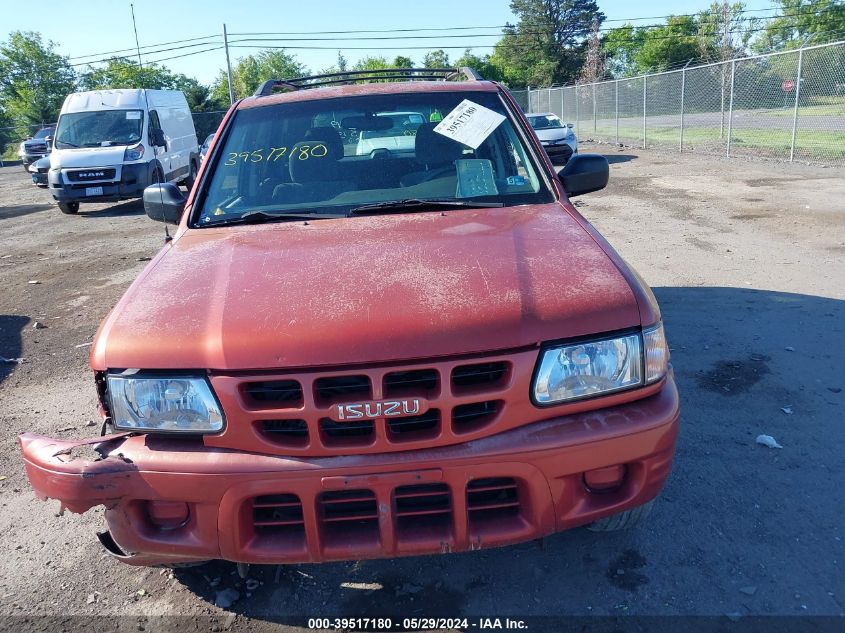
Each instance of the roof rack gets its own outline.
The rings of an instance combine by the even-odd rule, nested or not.
[[[337,72],[282,80],[272,79],[265,81],[254,94],[255,97],[272,95],[276,92],[284,92],[322,86],[372,81],[373,82],[389,80],[424,81],[456,81],[462,76],[469,81],[479,81],[483,79],[477,72],[467,66],[459,68],[394,68]]]

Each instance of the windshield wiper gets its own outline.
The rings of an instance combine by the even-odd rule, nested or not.
[[[234,224],[256,224],[269,221],[289,219],[295,220],[299,219],[303,220],[318,219],[334,219],[348,217],[344,214],[328,214],[308,212],[286,212],[276,213],[261,211],[250,211],[244,213],[236,218],[232,218],[218,222],[210,222],[203,225],[206,226],[220,226]]]
[[[56,144],[66,145],[67,146],[75,148],[79,148],[80,146],[76,144],[68,142],[69,141],[60,140],[56,139]]]
[[[465,201],[445,199],[406,199],[400,200],[388,201],[364,205],[350,209],[350,215],[365,214],[372,212],[383,212],[387,213],[394,212],[421,211],[434,207],[483,208],[492,208],[503,207],[505,203],[499,202]]]

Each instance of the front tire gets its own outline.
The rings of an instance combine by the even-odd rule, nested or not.
[[[189,176],[185,179],[184,184],[189,193],[191,191],[196,181],[198,171],[198,167],[195,161],[191,160],[190,165]]]
[[[58,205],[60,210],[63,214],[74,215],[78,213],[79,207],[79,202],[59,202]]]
[[[607,517],[598,520],[588,526],[588,530],[599,532],[607,532],[625,530],[633,528],[644,522],[651,512],[655,499],[644,504],[623,512]]]

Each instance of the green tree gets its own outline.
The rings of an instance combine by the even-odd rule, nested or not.
[[[661,27],[648,29],[642,41],[642,45],[636,56],[637,64],[641,72],[659,72],[684,64],[699,55],[698,24],[694,17],[686,16],[672,16],[666,19],[666,25]]]
[[[426,53],[423,59],[423,67],[428,68],[451,68],[448,54],[441,49],[439,49]]]
[[[643,45],[643,41],[647,30],[635,28],[631,23],[627,23],[622,26],[614,28],[607,32],[603,39],[602,44],[606,58],[608,71],[615,77],[622,77],[636,75],[640,69],[637,56]]]
[[[746,54],[751,40],[759,29],[761,19],[748,14],[745,3],[739,2],[732,3],[725,1],[719,2],[713,1],[708,9],[699,13],[698,17],[699,35],[699,49],[701,58],[706,61],[723,61]]]
[[[840,0],[775,0],[780,17],[768,21],[763,32],[753,41],[752,48],[757,52],[763,53],[797,48],[804,44],[822,43],[841,37],[845,30],[845,3]]]
[[[414,66],[413,60],[410,57],[398,55],[393,59],[392,66],[396,68],[413,68]]]
[[[508,83],[517,86],[531,85],[538,86],[569,82],[576,79],[583,64],[586,49],[585,40],[594,21],[600,26],[605,17],[594,0],[511,0],[510,9],[518,18],[517,24],[505,26],[503,39],[496,45],[493,57],[504,72]]]
[[[485,79],[489,80],[500,81],[504,79],[504,75],[501,70],[494,62],[491,55],[479,56],[472,53],[470,49],[466,49],[460,58],[453,63],[458,68],[467,67],[473,69]]]
[[[288,53],[282,49],[275,50],[265,49],[256,54],[240,58],[236,61],[232,69],[232,76],[235,98],[240,98],[251,95],[265,81],[269,79],[282,79],[298,77],[308,74],[308,68],[298,61],[295,55]],[[225,70],[221,70],[211,89],[211,100],[216,103],[229,105],[229,96],[227,76]]]
[[[76,89],[76,74],[66,58],[55,52],[55,42],[44,41],[39,33],[17,31],[12,33],[7,41],[0,44],[0,106],[8,120],[12,120],[19,128],[18,135],[25,134],[29,126],[45,123],[55,122],[65,97]]]
[[[102,66],[95,68],[89,65],[87,71],[83,72],[80,79],[81,87],[86,90],[121,89],[136,89],[143,88],[157,90],[164,90],[177,89],[177,84],[188,79],[185,75],[180,76],[173,73],[167,68],[153,63],[141,66],[135,61],[129,58],[115,57],[110,59]]]

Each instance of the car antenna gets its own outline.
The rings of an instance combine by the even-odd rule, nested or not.
[[[130,2],[130,7],[133,25],[133,29],[136,43],[136,50],[138,58],[139,69],[139,73],[141,84],[141,88],[143,92],[146,109],[149,110],[149,104],[147,96],[147,90],[145,86],[142,61],[138,37],[137,28],[134,12],[134,4]],[[169,243],[173,239],[169,232],[166,221],[163,222],[165,230],[165,243]],[[158,182],[161,207],[163,207],[163,194],[160,185],[163,184]]]

